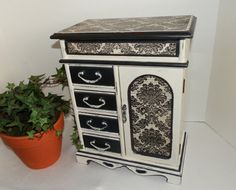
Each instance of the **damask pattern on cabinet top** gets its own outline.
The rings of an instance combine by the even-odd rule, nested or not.
[[[58,33],[106,33],[129,32],[158,32],[189,31],[193,21],[194,16],[189,15],[185,15],[183,16],[174,16],[152,17],[145,17],[127,18],[123,18],[101,19],[89,19],[61,31]]]

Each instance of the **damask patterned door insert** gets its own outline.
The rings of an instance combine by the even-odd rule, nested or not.
[[[173,94],[172,89],[166,80],[157,76],[153,75],[143,75],[138,77],[132,81],[128,88],[128,107],[130,115],[130,131],[132,150],[137,154],[166,159],[169,159],[171,156],[172,142],[172,126],[173,104]]]
[[[179,135],[177,131],[180,126],[180,109],[182,93],[182,80],[183,70],[174,68],[158,67],[119,66],[120,85],[121,93],[121,114],[123,118],[123,124],[126,148],[126,155],[131,158],[136,158],[139,160],[154,162],[159,162],[165,164],[176,163],[179,158],[179,143],[178,141]]]

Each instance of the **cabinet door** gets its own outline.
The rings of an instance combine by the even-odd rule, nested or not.
[[[179,155],[179,132],[180,126],[182,93],[183,77],[183,69],[158,67],[143,67],[121,66],[119,70],[121,92],[122,112],[123,124],[125,136],[126,154],[129,157],[135,158],[146,161],[174,165],[178,163]]]

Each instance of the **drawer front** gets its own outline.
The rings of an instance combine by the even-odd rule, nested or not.
[[[93,67],[88,67],[74,66],[70,66],[69,68],[71,76],[72,81],[74,84],[93,85],[110,86],[114,86],[114,77],[113,68],[109,68]]]
[[[177,40],[173,40],[169,41],[165,40],[161,40],[157,41],[144,41],[146,42],[141,41],[115,42],[92,42],[72,41],[66,41],[65,43],[67,54],[74,55],[104,55],[137,56],[159,56],[174,57],[178,57],[179,55],[179,41]]]
[[[116,119],[108,118],[104,117],[90,116],[86,115],[82,115],[80,114],[79,116],[80,124],[82,128],[89,129],[95,131],[102,131],[115,133],[119,133],[118,122],[118,120]]]
[[[74,92],[76,101],[76,103],[78,107],[95,109],[104,110],[109,110],[116,111],[116,98],[114,93],[114,95],[106,94],[93,93],[81,92]]]
[[[94,149],[100,152],[108,152],[121,153],[120,142],[121,141],[115,140],[107,139],[99,137],[95,137],[87,135],[83,135],[84,145],[85,147]]]

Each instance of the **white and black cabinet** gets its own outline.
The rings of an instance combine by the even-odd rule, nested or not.
[[[51,39],[59,39],[63,56],[60,62],[65,64],[79,135],[83,148],[76,153],[78,162],[86,164],[91,160],[109,168],[126,167],[139,175],[162,175],[171,183],[180,183],[182,179],[184,158],[186,143],[186,135],[183,123],[183,109],[185,92],[186,69],[188,65],[188,55],[196,21],[196,17],[189,15],[183,16],[174,16],[139,18],[105,19],[90,19],[51,35]]]

